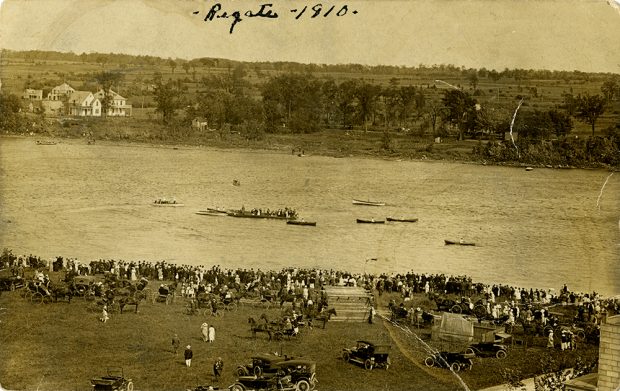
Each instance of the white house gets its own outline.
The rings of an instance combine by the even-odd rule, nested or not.
[[[101,103],[90,91],[75,91],[69,95],[67,99],[66,114],[73,116],[88,116],[101,117]]]
[[[66,83],[61,84],[61,85],[54,87],[48,95],[47,99],[53,101],[58,100],[62,100],[71,94],[76,91],[71,87],[71,86]]]
[[[22,99],[29,100],[42,100],[43,98],[43,90],[29,89],[25,89],[23,95],[22,94]]]
[[[132,105],[128,104],[126,99],[119,94],[110,89],[108,95],[109,103],[107,112],[107,116],[131,116],[132,112]],[[105,95],[103,89],[101,89],[94,94],[94,95],[100,102],[103,101]]]

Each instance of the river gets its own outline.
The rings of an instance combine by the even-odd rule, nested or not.
[[[558,289],[566,282],[571,290],[594,291],[609,295],[620,293],[620,174],[612,175],[598,199],[609,172],[602,170],[559,170],[485,166],[448,162],[427,162],[310,156],[300,157],[282,153],[183,147],[158,147],[147,145],[86,145],[74,140],[52,145],[37,145],[29,138],[1,138],[0,143],[0,246],[13,249],[14,254],[75,257],[82,261],[98,259],[165,260],[182,264],[218,264],[224,267],[276,269],[289,266],[332,268],[357,272],[388,273],[409,271],[471,276],[475,281]],[[317,227],[289,226],[282,221],[196,215],[198,210],[216,206],[228,208],[295,208],[304,219],[317,222]],[[387,216],[420,218],[418,223],[356,224],[356,218],[383,219]],[[155,198],[173,196],[186,207],[171,208],[150,206]],[[352,198],[386,201],[385,207],[354,206]],[[474,247],[444,245],[444,239],[475,241]],[[234,178],[242,185],[231,185]]]

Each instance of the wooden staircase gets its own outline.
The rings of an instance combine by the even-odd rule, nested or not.
[[[371,294],[363,288],[359,287],[331,286],[324,287],[328,297],[329,308],[334,308],[338,316],[332,316],[330,321],[353,322],[360,322],[367,321],[369,313],[369,307],[367,307],[367,302]]]

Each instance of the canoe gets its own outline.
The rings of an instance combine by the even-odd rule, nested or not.
[[[36,141],[36,144],[39,145],[55,145],[58,143],[51,141],[41,141],[40,140]]]
[[[311,226],[316,226],[316,222],[304,221],[292,220],[287,221],[288,226],[289,225],[294,225]]]
[[[445,240],[445,245],[452,245],[471,246],[475,246],[475,243],[471,242],[463,242],[459,241]]]
[[[151,205],[155,207],[181,207],[185,206],[184,204],[180,203],[152,203]]]
[[[374,224],[384,224],[385,222],[384,220],[364,219],[359,219],[359,217],[356,221],[358,222],[356,223]]]
[[[372,201],[366,200],[367,201],[362,200],[354,199],[353,198],[352,203],[355,205],[375,206],[385,206],[385,202],[376,201]]]
[[[418,218],[396,218],[388,217],[385,219],[389,222],[417,222],[418,220]]]
[[[533,169],[533,167],[529,167],[529,166],[524,169],[527,171],[532,171]]]

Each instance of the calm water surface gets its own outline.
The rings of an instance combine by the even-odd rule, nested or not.
[[[12,248],[16,254],[31,253],[47,257],[62,255],[85,261],[102,258],[133,260],[165,260],[186,264],[219,264],[223,266],[279,269],[285,266],[332,268],[379,273],[409,271],[471,275],[474,280],[558,289],[566,282],[574,290],[620,294],[620,172],[611,176],[597,205],[600,190],[609,173],[603,170],[562,170],[489,167],[456,163],[343,159],[245,151],[219,151],[201,148],[162,148],[147,146],[91,145],[68,143],[40,147],[31,139],[4,138],[0,140],[0,246]],[[305,220],[317,221],[317,227],[287,226],[283,221],[201,216],[193,212],[210,207],[238,208],[295,208]],[[355,218],[383,219],[387,216],[420,218],[416,224],[359,225]],[[155,208],[149,204],[157,197],[173,197],[186,206],[178,208]],[[352,197],[388,202],[386,207],[352,206]],[[444,246],[444,239],[476,241],[477,247]],[[232,186],[232,179],[240,180],[242,186]]]

